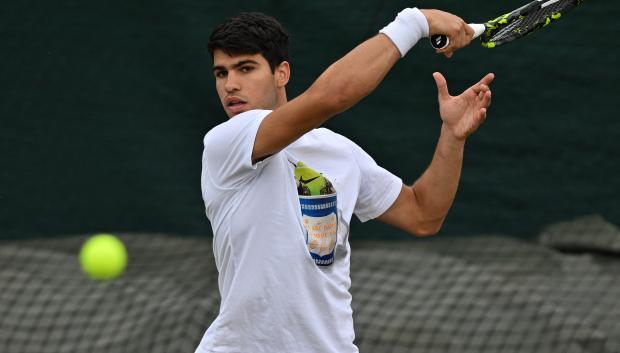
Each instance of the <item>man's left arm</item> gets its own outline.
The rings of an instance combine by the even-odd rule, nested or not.
[[[438,89],[438,97],[440,109],[440,115],[443,122],[439,139],[431,164],[417,181],[411,186],[403,186],[400,194],[388,210],[376,219],[416,235],[423,236],[436,234],[441,227],[454,200],[459,183],[462,167],[464,147],[466,138],[474,132],[486,118],[487,109],[491,102],[491,92],[489,86],[494,78],[494,74],[489,74],[458,96],[451,96],[448,91],[446,80],[440,73],[433,73]]]

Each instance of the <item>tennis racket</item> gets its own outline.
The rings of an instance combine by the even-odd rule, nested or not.
[[[483,34],[481,39],[482,45],[487,48],[493,48],[510,42],[530,34],[538,29],[542,28],[559,19],[575,7],[583,3],[584,0],[535,0],[513,11],[482,24],[469,24],[474,31],[473,40]],[[443,49],[449,45],[449,38],[445,35],[441,34],[437,34],[430,37],[431,45],[436,49]]]

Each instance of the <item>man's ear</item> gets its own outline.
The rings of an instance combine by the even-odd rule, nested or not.
[[[285,87],[288,82],[290,78],[290,67],[289,62],[285,61],[284,61],[278,65],[275,69],[276,83],[278,88]]]

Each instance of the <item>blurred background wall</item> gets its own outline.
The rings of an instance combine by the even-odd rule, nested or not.
[[[300,94],[331,63],[384,26],[405,6],[447,9],[471,22],[489,19],[523,4],[523,0],[489,1],[306,1],[208,1],[186,0],[34,1],[22,0],[0,4],[0,237],[49,236],[101,231],[141,231],[196,235],[211,235],[200,193],[202,138],[208,130],[226,119],[215,92],[206,45],[211,30],[226,17],[247,10],[262,11],[279,18],[292,35],[292,79],[288,88],[289,98]],[[620,182],[618,165],[620,126],[618,118],[620,69],[617,64],[620,2],[590,1],[550,27],[522,41],[489,51],[476,43],[449,60],[435,54],[428,44],[422,41],[393,69],[379,89],[357,106],[325,124],[360,144],[382,165],[411,184],[429,164],[440,128],[432,71],[441,71],[447,77],[451,93],[457,94],[488,72],[496,72],[493,101],[486,124],[468,141],[460,191],[442,233],[449,235],[496,233],[522,237],[532,236],[545,224],[595,212],[620,225]],[[372,221],[363,227],[355,223],[352,238],[397,238],[405,235]]]

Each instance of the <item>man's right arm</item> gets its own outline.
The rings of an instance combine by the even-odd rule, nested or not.
[[[318,127],[330,118],[354,105],[374,90],[401,56],[401,52],[392,40],[386,34],[378,34],[359,45],[327,69],[304,93],[270,113],[262,122],[257,132],[251,159],[254,162],[276,153],[309,131]],[[448,13],[436,10],[421,10],[427,21],[430,35],[439,33],[448,35],[451,46],[439,52],[449,57],[456,50],[470,43],[472,31],[461,18]]]

